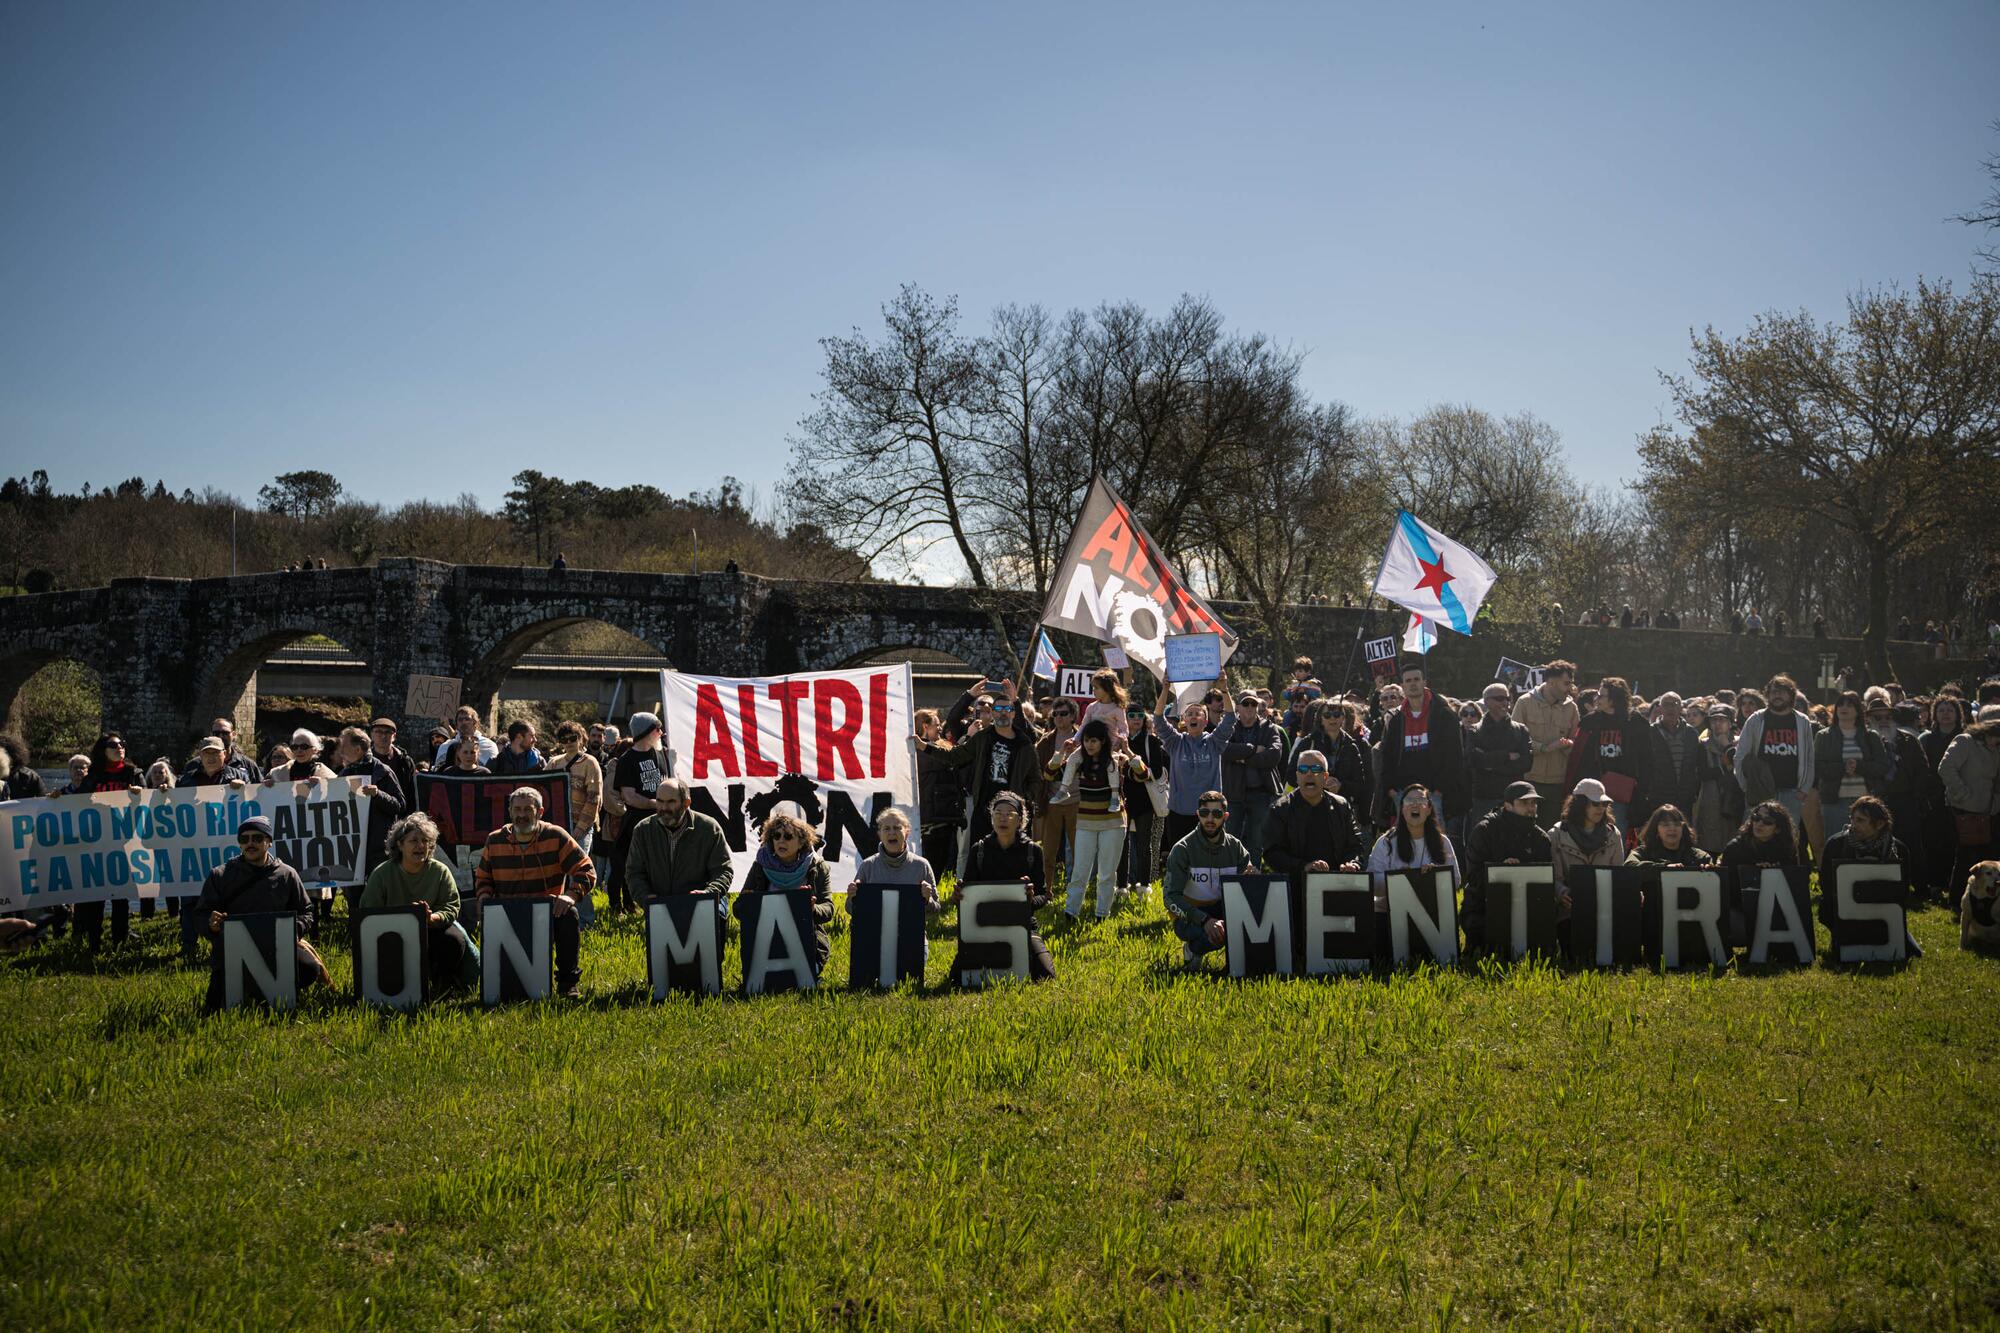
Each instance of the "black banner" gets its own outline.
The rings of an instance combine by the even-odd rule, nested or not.
[[[1304,973],[1314,975],[1367,971],[1372,967],[1377,953],[1378,926],[1370,877],[1365,873],[1315,872],[1306,875],[1299,893],[1296,919],[1301,925]]]
[[[1725,920],[1728,904],[1722,872],[1715,869],[1657,868],[1657,878],[1647,888],[1648,933],[1658,942],[1655,959],[1661,970],[1670,971],[1726,967],[1731,951],[1725,937]]]
[[[488,834],[508,823],[507,800],[509,793],[524,786],[537,789],[543,800],[542,820],[569,830],[570,824],[568,775],[561,771],[508,775],[453,775],[448,772],[418,772],[415,808],[430,816],[439,826],[439,849],[483,846]]]
[[[1490,865],[1486,868],[1484,947],[1489,956],[1513,962],[1533,955],[1553,959],[1558,955],[1558,903],[1551,865],[1528,866]]]
[[[1810,966],[1817,951],[1812,917],[1809,868],[1800,866],[1759,868],[1737,866],[1736,909],[1729,913],[1731,919],[1743,922],[1742,946],[1745,950],[1745,961],[1753,965]]]
[[[1848,862],[1834,866],[1830,887],[1822,875],[1822,910],[1832,939],[1830,953],[1835,962],[1846,964],[1873,962],[1901,963],[1907,960],[1907,935],[1904,904],[1906,887],[1899,864]]]
[[[1458,960],[1458,943],[1455,888],[1450,868],[1390,871],[1387,875],[1387,924],[1390,959],[1397,964],[1431,962],[1450,965]]]

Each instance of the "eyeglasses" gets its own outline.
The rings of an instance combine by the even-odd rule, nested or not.
[[[1324,765],[1308,765],[1302,764],[1297,767],[1296,771],[1301,775],[1316,774],[1323,774],[1328,771]]]
[[[779,842],[791,842],[797,840],[798,835],[787,831],[779,831],[772,834],[771,839],[774,843]]]
[[[1210,806],[1198,807],[1198,816],[1203,817],[1213,816],[1219,818],[1226,817],[1227,813],[1226,807]]]
[[[239,845],[246,845],[262,844],[269,841],[263,834],[240,834],[238,838]]]
[[[106,750],[113,749],[123,750],[126,746],[122,740],[112,740],[106,744]]]
[[[1008,705],[996,705],[991,708],[992,712],[996,714],[1013,714],[1016,710],[1014,706]]]

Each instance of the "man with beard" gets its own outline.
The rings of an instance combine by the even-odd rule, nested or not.
[[[1779,675],[1771,679],[1764,690],[1765,707],[1751,714],[1743,724],[1737,746],[1736,772],[1749,808],[1765,800],[1776,800],[1792,815],[1795,823],[1803,822],[1805,805],[1814,779],[1814,733],[1811,721],[1796,708],[1797,686],[1789,676]]]
[[[642,908],[647,899],[672,894],[711,892],[721,895],[718,905],[725,908],[732,877],[730,855],[723,830],[715,818],[690,808],[688,787],[684,779],[670,776],[662,779],[655,794],[655,812],[640,820],[633,830],[626,862],[627,884],[634,899]]]
[[[225,988],[220,941],[224,921],[231,915],[290,912],[296,917],[295,946],[299,987],[332,984],[321,959],[305,938],[314,921],[313,910],[298,871],[271,856],[273,829],[270,819],[258,815],[241,821],[237,835],[240,854],[209,873],[192,913],[213,943],[211,975],[206,1002],[210,1011],[223,1007]]]

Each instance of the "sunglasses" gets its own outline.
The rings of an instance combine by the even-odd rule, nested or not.
[[[1301,775],[1314,774],[1323,774],[1327,772],[1326,766],[1320,765],[1299,765],[1296,771]]]
[[[1198,816],[1203,817],[1213,816],[1219,818],[1227,817],[1227,807],[1205,806],[1198,808]]]
[[[1016,712],[1015,707],[1010,705],[994,705],[991,710],[995,714],[1012,714]]]
[[[1761,814],[1759,815],[1753,815],[1749,821],[1753,824],[1758,825],[1775,826],[1778,822],[1775,817],[1767,814]]]
[[[245,834],[238,837],[239,845],[247,845],[260,844],[270,841],[263,834]]]

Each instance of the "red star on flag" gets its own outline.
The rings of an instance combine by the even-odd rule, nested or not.
[[[1419,558],[1417,562],[1425,575],[1417,582],[1416,589],[1420,591],[1428,589],[1441,599],[1442,593],[1447,583],[1454,580],[1455,576],[1446,570],[1443,558],[1441,555],[1435,562],[1427,562]]]

